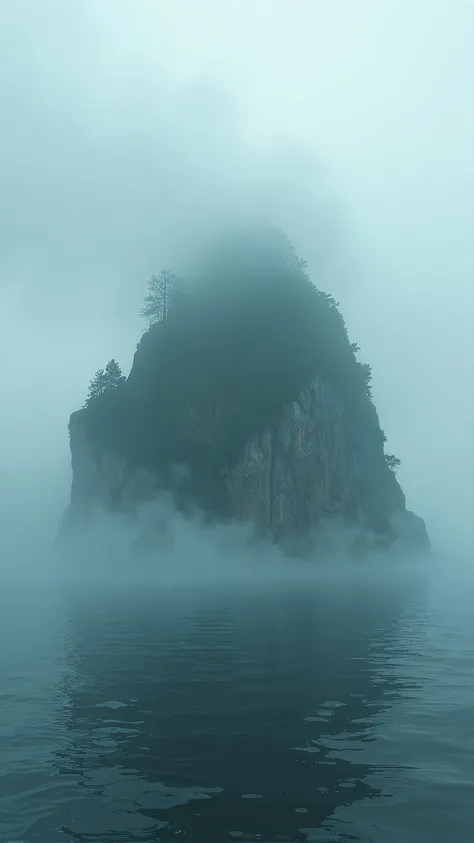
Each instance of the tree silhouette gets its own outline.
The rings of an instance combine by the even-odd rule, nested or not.
[[[392,454],[385,454],[385,460],[388,468],[394,472],[399,468],[401,464],[401,460]]]
[[[121,369],[115,359],[111,359],[107,364],[105,369],[98,369],[95,374],[89,385],[85,406],[89,406],[90,402],[109,391],[117,388],[124,380]]]
[[[119,384],[121,380],[122,376],[122,371],[120,367],[113,357],[108,363],[105,370],[105,376],[107,388],[116,388]]]
[[[358,363],[359,369],[361,373],[363,386],[363,391],[370,400],[372,397],[371,381],[372,377],[372,373],[371,366],[367,363]]]
[[[170,306],[177,286],[177,280],[175,275],[169,270],[162,270],[159,275],[153,275],[148,282],[148,293],[145,298],[144,306],[140,312],[140,316],[147,319],[150,325],[160,321],[164,321],[168,318]]]
[[[108,380],[104,369],[98,369],[90,382],[87,396],[85,404],[88,406],[90,402],[106,392],[108,385]]]

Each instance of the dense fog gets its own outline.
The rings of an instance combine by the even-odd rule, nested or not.
[[[472,4],[461,0],[390,0],[267,2],[105,0],[64,3],[59,0],[15,0],[0,9],[1,208],[0,249],[0,345],[3,367],[0,451],[0,553],[8,566],[52,537],[69,496],[70,466],[67,428],[69,414],[83,403],[90,377],[113,356],[128,374],[136,344],[145,326],[138,316],[149,276],[165,266],[184,273],[201,241],[225,222],[267,220],[285,230],[308,265],[313,281],[338,299],[351,337],[373,369],[373,395],[391,451],[403,460],[399,475],[409,507],[424,517],[435,546],[466,551],[472,538],[474,451],[474,303],[474,102],[474,13]]]

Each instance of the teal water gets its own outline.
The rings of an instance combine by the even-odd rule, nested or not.
[[[293,580],[190,584],[129,583],[5,582],[0,597],[0,840],[30,843],[59,843],[95,841],[187,841],[197,843],[351,840],[366,843],[468,843],[474,836],[474,622],[472,577],[448,565],[421,574],[330,576]]]

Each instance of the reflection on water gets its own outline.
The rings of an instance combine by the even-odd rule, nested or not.
[[[56,589],[50,593],[11,587],[2,595],[1,714],[3,814],[0,818],[1,839],[43,843],[66,841],[189,841],[193,843],[221,843],[225,841],[410,840],[441,841],[442,825],[460,840],[468,840],[468,811],[473,792],[472,750],[473,654],[469,612],[462,602],[449,614],[432,582],[411,578],[409,583],[375,583],[355,577],[343,586],[324,582],[203,588]],[[439,791],[448,789],[455,811],[439,801]]]

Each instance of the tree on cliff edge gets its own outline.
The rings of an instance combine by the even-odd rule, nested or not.
[[[394,455],[390,454],[385,454],[385,460],[388,467],[391,471],[395,472],[399,468],[401,464],[401,460]]]
[[[108,363],[105,370],[106,388],[116,388],[121,381],[122,377],[122,371],[118,363],[112,358]]]
[[[114,358],[107,363],[106,369],[98,369],[93,378],[90,382],[85,407],[89,406],[90,402],[109,391],[117,388],[124,379],[122,374],[122,370]]]
[[[160,321],[165,321],[168,317],[170,307],[174,294],[176,290],[177,282],[176,276],[169,270],[162,270],[159,275],[153,275],[148,282],[148,293],[145,298],[145,303],[139,315],[147,319],[150,325]]]

